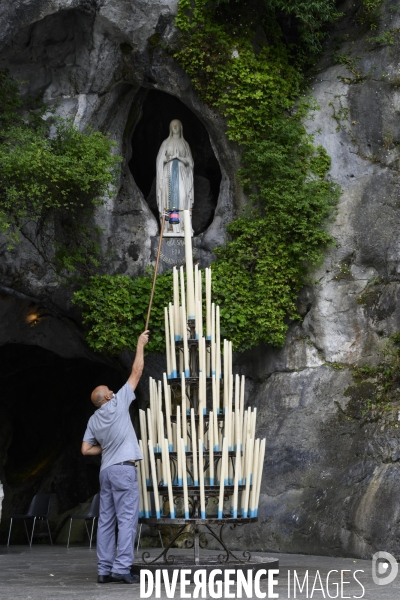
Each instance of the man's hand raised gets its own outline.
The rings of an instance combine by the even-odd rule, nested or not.
[[[144,366],[144,346],[148,343],[149,339],[149,330],[146,330],[139,336],[137,344],[136,353],[135,359],[132,367],[132,371],[130,377],[128,378],[128,382],[131,386],[133,390],[135,390],[142,374]]]
[[[137,348],[140,344],[143,347],[148,343],[149,339],[149,330],[146,330],[139,336],[137,344]]]

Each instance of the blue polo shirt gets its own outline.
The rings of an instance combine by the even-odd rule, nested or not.
[[[131,402],[135,399],[135,395],[128,381],[115,395],[115,397],[98,408],[89,420],[83,441],[95,445],[99,444],[102,448],[102,455],[101,470],[118,463],[128,460],[142,460],[142,456],[135,432],[130,418],[129,409]]]

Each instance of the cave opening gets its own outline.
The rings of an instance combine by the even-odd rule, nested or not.
[[[167,93],[156,90],[149,90],[144,97],[142,108],[142,115],[135,128],[132,137],[132,156],[129,164],[133,177],[157,220],[159,223],[159,214],[156,198],[156,158],[161,144],[169,136],[169,124],[174,119],[179,119],[183,126],[183,134],[191,149],[194,162],[194,182],[193,229],[196,236],[206,230],[212,222],[217,203],[222,175],[219,164],[212,147],[207,129],[195,114],[177,98]]]
[[[99,475],[100,457],[83,457],[80,448],[88,419],[93,414],[94,408],[90,401],[90,393],[96,385],[105,384],[116,392],[125,382],[126,378],[123,372],[111,366],[84,358],[65,358],[38,346],[19,344],[7,344],[0,347],[0,480],[3,484],[5,494],[0,534],[5,543],[11,514],[24,512],[35,493],[53,493],[51,519],[55,540],[63,525],[62,514],[92,497],[99,489]],[[26,543],[25,535],[21,525],[20,531],[13,529],[13,543]],[[132,411],[136,410],[136,403],[132,403]]]

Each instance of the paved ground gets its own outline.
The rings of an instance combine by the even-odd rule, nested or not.
[[[27,546],[11,546],[9,550],[5,546],[0,546],[0,600],[120,600],[140,598],[140,585],[112,584],[102,585],[96,584],[96,552],[85,547],[74,547],[69,549],[59,546],[36,545],[31,549]],[[391,585],[377,586],[372,579],[371,561],[326,557],[283,554],[274,554],[280,561],[279,583],[274,589],[281,599],[298,598],[364,598],[368,600],[400,600],[400,573]],[[308,595],[304,586],[302,593],[296,585],[296,595],[293,588],[294,570],[301,585],[307,572],[309,585]],[[269,598],[267,580],[261,580],[261,591]],[[340,585],[341,570],[347,570],[344,574],[343,592]],[[179,585],[173,597],[177,599],[182,597]],[[186,591],[191,597],[195,588],[192,584]],[[167,598],[164,587],[161,585],[161,599]],[[327,585],[327,574],[332,570],[338,571],[330,574]],[[234,586],[230,591],[234,593],[233,598],[237,597]],[[290,573],[290,594],[288,590],[288,581]],[[257,556],[267,556],[260,553],[253,553]],[[226,594],[214,597],[227,598]],[[149,598],[157,598],[154,592]],[[257,597],[253,591],[252,599]],[[182,551],[187,557],[188,551]],[[178,556],[180,551],[173,551]],[[354,579],[355,574],[360,584]]]

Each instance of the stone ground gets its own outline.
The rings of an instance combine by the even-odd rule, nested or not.
[[[69,549],[61,546],[52,547],[38,544],[30,549],[26,546],[13,546],[9,549],[0,545],[0,600],[53,600],[57,599],[102,600],[122,600],[140,597],[139,584],[131,586],[120,584],[100,585],[96,583],[96,550],[83,547],[73,547]],[[279,583],[275,589],[281,599],[292,598],[364,598],[368,600],[397,600],[400,596],[400,575],[390,585],[378,586],[372,581],[371,561],[355,559],[291,554],[274,554],[280,561]],[[292,582],[294,569],[301,583],[308,569],[309,591],[293,593],[293,586],[288,594],[288,571]],[[334,583],[340,581],[341,570],[347,570],[344,579],[352,583],[343,586],[343,592]],[[267,581],[262,579],[261,590],[268,597]],[[339,571],[330,575],[330,585],[327,590],[326,577],[330,570]],[[323,589],[318,581],[312,594],[313,584],[319,572]],[[362,570],[356,575],[364,588],[355,581],[353,574],[357,569]],[[187,591],[191,596],[195,586],[188,586]],[[167,598],[162,585],[161,599]],[[177,599],[181,597],[179,586],[175,595]],[[268,556],[263,553],[257,553],[256,556]],[[173,551],[177,556],[180,551]],[[188,550],[182,552],[187,556]]]

